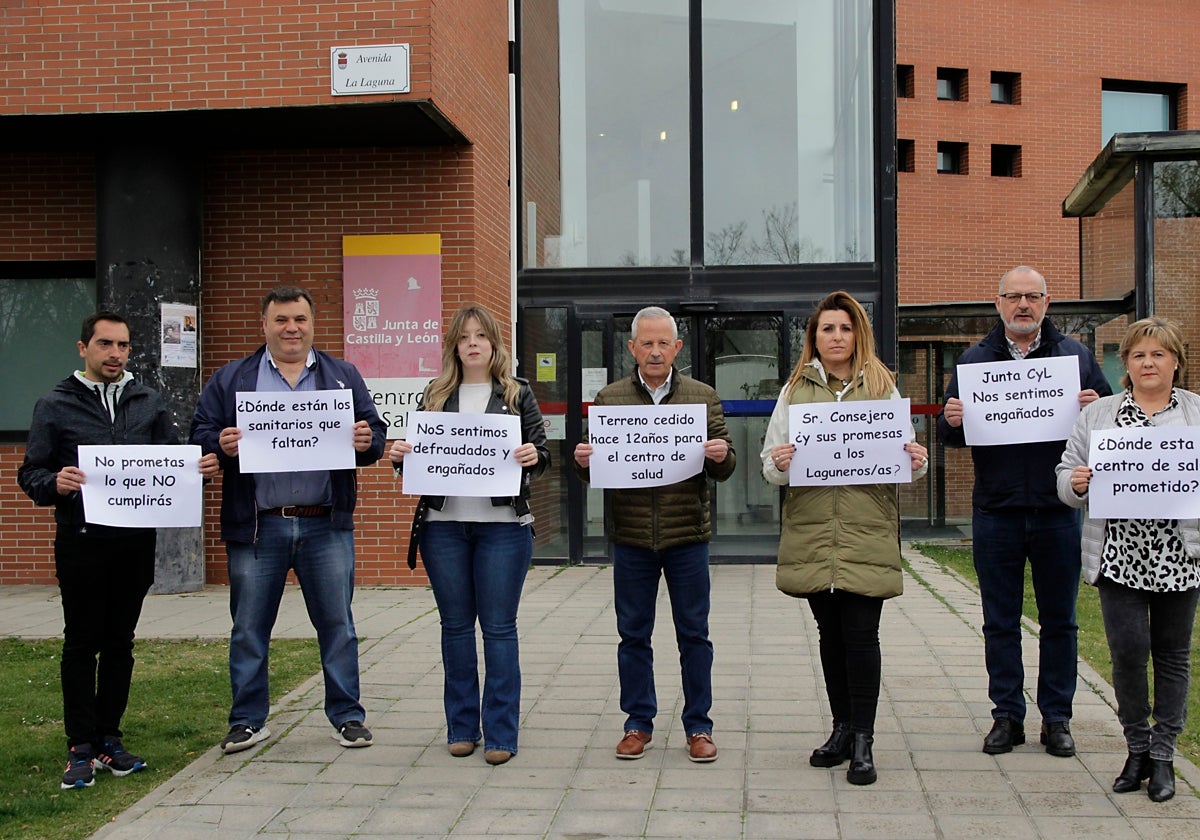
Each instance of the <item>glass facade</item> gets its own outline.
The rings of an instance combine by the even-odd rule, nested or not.
[[[524,268],[791,265],[873,261],[875,248],[872,5],[871,0],[777,0],[704,2],[699,66],[692,73],[688,0],[537,0],[522,3],[522,255]],[[694,201],[696,178],[702,182],[703,202]],[[695,124],[704,126],[698,138],[691,134]]]
[[[895,215],[892,3],[877,0],[518,0],[517,67],[517,299],[521,374],[531,380],[546,418],[553,456],[551,474],[536,487],[536,562],[593,561],[606,557],[604,494],[574,477],[572,446],[587,435],[588,407],[599,387],[634,373],[627,344],[632,316],[645,305],[663,306],[676,318],[683,346],[676,360],[677,369],[714,387],[721,398],[738,459],[734,477],[712,485],[712,556],[723,562],[762,562],[777,550],[781,492],[761,479],[758,451],[779,390],[802,344],[802,329],[814,303],[834,288],[844,288],[872,309],[881,353],[891,361],[895,345]]]
[[[874,238],[872,116],[871,4],[867,2],[766,2],[750,4],[730,0],[703,4],[703,147],[705,160],[714,162],[704,168],[704,264],[793,264],[871,261]]]

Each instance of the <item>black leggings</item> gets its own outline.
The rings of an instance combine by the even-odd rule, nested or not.
[[[881,673],[881,657],[878,633],[883,599],[835,590],[806,596],[819,630],[819,648],[827,695],[834,723],[848,723],[852,731],[873,734],[880,689]]]

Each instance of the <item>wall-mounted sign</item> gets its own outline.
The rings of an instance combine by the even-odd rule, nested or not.
[[[392,93],[408,93],[410,89],[410,56],[408,43],[362,47],[334,47],[330,49],[331,95],[358,95]]]
[[[357,366],[370,390],[381,418],[389,426],[388,439],[403,438],[409,412],[416,408],[425,387],[441,370],[441,238],[439,234],[407,235],[343,235],[343,300],[344,358]]]

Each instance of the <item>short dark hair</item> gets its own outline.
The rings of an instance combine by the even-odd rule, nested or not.
[[[265,297],[262,304],[262,314],[265,315],[270,302],[294,302],[302,299],[307,301],[311,311],[315,312],[315,306],[309,293],[301,287],[288,285],[276,287],[270,290]]]
[[[91,338],[94,336],[96,323],[100,321],[107,321],[125,325],[128,330],[128,322],[124,317],[110,310],[99,310],[83,319],[81,327],[80,341],[86,346],[90,343]]]

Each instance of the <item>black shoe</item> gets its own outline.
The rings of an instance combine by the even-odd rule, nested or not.
[[[1160,760],[1150,758],[1149,780],[1147,787],[1149,797],[1152,801],[1161,802],[1171,799],[1175,794],[1175,776],[1172,761]]]
[[[835,723],[831,734],[826,742],[815,750],[810,757],[810,765],[816,767],[837,767],[850,757],[852,748],[852,734],[847,723]]]
[[[61,781],[60,788],[64,790],[88,788],[94,786],[94,754],[90,745],[86,744],[79,744],[69,749],[67,766]]]
[[[988,754],[1001,754],[1011,752],[1012,748],[1025,743],[1025,736],[1023,724],[1006,718],[996,718],[988,735],[985,738],[982,751]]]
[[[220,744],[220,748],[224,754],[230,754],[248,749],[270,737],[270,730],[265,726],[258,728],[243,724],[238,724],[232,726],[227,734]]]
[[[1130,753],[1120,774],[1113,782],[1112,789],[1114,793],[1126,793],[1140,790],[1141,782],[1150,777],[1150,760],[1148,751],[1136,753]]]
[[[107,770],[117,777],[122,777],[141,770],[147,766],[143,759],[126,751],[120,738],[115,736],[106,736],[103,740],[102,747],[95,760],[95,768]]]
[[[337,734],[333,736],[343,747],[352,748],[369,747],[373,742],[373,736],[362,721],[352,720],[343,723],[340,727]]]
[[[1069,725],[1065,720],[1051,723],[1043,723],[1041,731],[1040,741],[1045,747],[1048,754],[1060,757],[1070,757],[1076,754],[1075,743],[1069,729]]]
[[[873,736],[866,733],[853,733],[853,742],[849,768],[847,774],[847,780],[850,784],[859,785],[868,785],[873,783],[878,779],[872,755]]]

